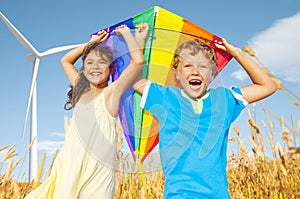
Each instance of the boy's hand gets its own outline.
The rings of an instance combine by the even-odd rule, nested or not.
[[[241,49],[227,42],[226,39],[223,38],[222,41],[223,42],[215,43],[216,47],[225,51],[232,55],[234,57],[236,57],[238,54],[242,52]]]

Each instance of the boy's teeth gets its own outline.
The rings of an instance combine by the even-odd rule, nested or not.
[[[201,83],[201,81],[197,80],[193,80],[189,81],[190,84],[195,85],[200,85]]]

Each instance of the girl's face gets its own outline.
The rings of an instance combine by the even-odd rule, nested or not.
[[[175,71],[176,77],[185,93],[192,99],[195,100],[203,95],[213,78],[212,72],[212,65],[209,59],[206,58],[201,51],[195,55],[191,55],[191,51],[187,49],[183,49],[180,54],[180,59],[177,68]]]
[[[86,57],[83,64],[83,73],[92,86],[97,87],[104,87],[108,85],[109,75],[110,75],[110,71],[109,67],[110,63],[105,55],[99,56],[95,51],[91,51]]]

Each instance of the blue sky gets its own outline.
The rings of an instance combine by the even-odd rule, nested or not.
[[[19,30],[36,49],[41,52],[51,48],[66,45],[88,42],[90,34],[135,15],[153,6],[159,6],[185,18],[190,21],[240,47],[247,45],[252,47],[265,66],[271,71],[294,93],[300,96],[300,72],[299,67],[300,59],[299,55],[300,37],[300,1],[294,0],[258,1],[260,0],[246,1],[230,0],[226,1],[172,0],[151,0],[79,1],[63,0],[42,1],[32,0],[25,1],[17,0],[0,0],[0,10]],[[28,156],[26,154],[29,141],[29,122],[27,125],[24,143],[22,140],[22,133],[31,81],[32,63],[26,61],[26,56],[30,54],[15,38],[4,23],[0,20],[0,66],[2,74],[0,80],[1,97],[0,102],[0,147],[16,144],[16,151],[21,159],[26,157],[23,167],[18,166],[16,170],[27,173]],[[39,156],[43,153],[47,153],[46,164],[46,170],[54,150],[62,145],[64,136],[64,116],[70,116],[71,112],[63,110],[69,84],[60,65],[60,59],[65,52],[43,58],[40,63],[40,67],[38,75],[38,136]],[[291,116],[293,114],[295,128],[300,118],[300,111],[291,102],[284,92],[279,91],[267,99],[256,105],[256,121],[266,120],[262,107],[265,106],[279,116],[283,116],[287,125],[292,127]],[[233,59],[219,75],[225,86],[235,85],[240,86],[248,84],[249,80],[237,63]],[[248,139],[250,132],[246,125],[247,111],[246,109],[232,126],[241,126],[243,138],[246,144],[250,146]],[[271,119],[276,126],[276,141],[280,141],[281,128],[276,118],[269,112]],[[2,159],[6,151],[0,152],[0,159]],[[235,136],[232,130],[229,137]],[[228,146],[235,148],[234,144]],[[252,106],[247,107],[252,111]]]

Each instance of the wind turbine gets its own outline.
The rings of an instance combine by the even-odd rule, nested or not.
[[[69,50],[83,44],[78,44],[58,47],[49,49],[44,52],[38,52],[30,43],[0,11],[0,16],[1,18],[19,42],[27,49],[33,53],[27,57],[27,61],[31,62],[33,63],[32,74],[32,78],[30,92],[27,107],[25,119],[24,126],[22,134],[22,140],[24,140],[24,133],[26,129],[26,125],[28,117],[30,106],[31,108],[31,119],[30,138],[30,142],[32,145],[29,150],[29,181],[36,179],[37,173],[38,160],[37,155],[37,99],[36,86],[37,88],[36,82],[38,71],[40,61],[43,57],[64,51]]]

